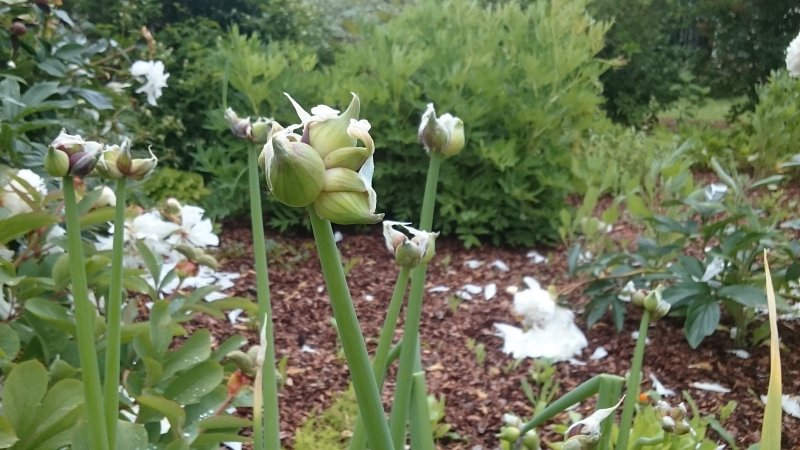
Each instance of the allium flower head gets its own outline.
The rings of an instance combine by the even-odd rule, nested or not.
[[[796,78],[800,77],[800,33],[791,42],[787,48],[786,53],[786,66],[789,73],[792,77]]]
[[[157,100],[162,94],[162,89],[167,86],[167,80],[171,74],[165,72],[165,67],[162,61],[139,61],[134,62],[131,68],[131,74],[140,82],[144,84],[134,92],[146,94],[148,103],[153,106],[157,106]]]

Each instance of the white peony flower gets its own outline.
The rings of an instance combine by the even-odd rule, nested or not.
[[[142,61],[140,60],[135,62],[131,68],[131,73],[138,81],[144,83],[134,92],[139,93],[144,92],[147,96],[148,103],[153,106],[158,106],[156,101],[162,94],[162,88],[167,87],[167,80],[170,74],[164,72],[165,68],[163,61]]]
[[[800,77],[800,33],[798,35],[789,45],[786,50],[786,66],[790,76],[797,78]]]

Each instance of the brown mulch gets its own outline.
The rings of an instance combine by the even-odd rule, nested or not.
[[[562,288],[576,281],[566,277],[564,250],[540,251],[550,257],[548,264],[535,264],[525,255],[529,250],[492,248],[464,249],[458,241],[438,240],[437,253],[429,268],[426,288],[442,285],[452,288],[449,293],[426,293],[422,322],[423,361],[430,393],[446,397],[446,420],[464,440],[439,442],[441,449],[493,449],[499,447],[496,437],[503,413],[514,413],[528,419],[533,411],[519,384],[528,376],[533,363],[527,359],[514,368],[512,358],[501,352],[502,340],[495,336],[494,323],[520,324],[511,312],[513,296],[505,291],[508,286],[523,286],[522,277],[532,276],[544,286],[551,284]],[[270,254],[270,274],[277,358],[288,357],[287,383],[280,392],[282,442],[290,448],[294,431],[309,415],[319,413],[348,385],[347,368],[337,353],[336,333],[330,322],[332,316],[311,237],[268,234],[278,245]],[[739,404],[725,426],[745,448],[759,439],[763,406],[758,396],[766,393],[769,370],[768,347],[748,348],[751,358],[741,359],[727,351],[737,347],[723,330],[705,340],[699,348],[693,351],[684,340],[681,321],[668,319],[652,324],[645,360],[643,389],[650,389],[649,374],[655,374],[664,385],[678,392],[688,391],[704,414],[714,414],[727,402],[734,399]],[[385,249],[379,226],[367,234],[346,234],[339,244],[344,265],[352,267],[347,278],[369,350],[374,350],[398,271]],[[586,365],[557,363],[557,379],[563,393],[601,372],[624,375],[629,366],[635,344],[630,333],[638,328],[638,314],[631,310],[620,334],[605,318],[587,331],[579,310],[585,301],[576,289],[564,302],[573,306],[590,343],[580,358]],[[251,266],[250,228],[229,223],[223,229],[220,255],[224,261],[224,269],[243,273],[234,290],[237,295],[255,298],[255,277]],[[800,395],[800,322],[781,324],[784,393]],[[498,294],[488,302],[480,294],[455,306],[447,298],[468,282],[483,286],[491,282],[497,283]],[[245,334],[253,344],[257,342],[256,333],[240,323],[233,327],[226,322],[204,317],[201,324],[212,329],[218,342],[235,333]],[[800,448],[800,420],[784,414],[784,448]],[[717,382],[733,390],[726,395],[691,388],[689,384],[696,381]],[[486,357],[482,365],[466,344],[469,338],[485,345]],[[601,360],[589,360],[589,355],[602,345],[610,354]],[[510,271],[504,272],[490,266],[496,258],[508,264]],[[464,262],[475,259],[485,263],[479,269],[469,269]],[[542,430],[546,438],[560,439],[547,425]],[[304,344],[316,350],[314,354],[300,351]],[[394,385],[388,378],[387,395]],[[713,431],[708,435],[723,442]]]

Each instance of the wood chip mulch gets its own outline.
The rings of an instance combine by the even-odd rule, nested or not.
[[[494,323],[520,324],[511,311],[513,296],[505,290],[510,286],[523,286],[523,277],[532,276],[544,286],[552,284],[560,288],[576,281],[566,277],[564,249],[541,250],[550,261],[537,264],[526,256],[529,249],[478,248],[465,250],[458,241],[440,240],[428,273],[426,290],[434,285],[451,287],[449,293],[426,293],[422,322],[423,357],[429,392],[446,398],[446,420],[464,440],[439,441],[439,449],[498,449],[496,434],[501,426],[503,413],[514,413],[528,419],[533,411],[519,384],[528,376],[533,363],[528,359],[514,367],[512,358],[501,351],[503,341],[495,336]],[[338,353],[336,333],[330,322],[332,316],[312,239],[308,236],[288,236],[270,232],[267,237],[276,240],[269,264],[277,358],[288,357],[288,381],[280,393],[282,444],[290,449],[294,431],[309,415],[321,412],[348,384],[347,368]],[[731,399],[739,403],[724,427],[735,436],[738,444],[745,447],[759,440],[763,405],[758,397],[766,393],[769,373],[769,351],[767,346],[746,349],[752,356],[744,360],[729,352],[737,347],[723,330],[705,340],[699,348],[693,351],[684,340],[681,321],[669,318],[651,325],[644,367],[643,389],[651,389],[649,375],[654,373],[663,384],[679,393],[688,390],[703,414],[714,414]],[[370,353],[374,350],[398,271],[385,248],[378,226],[367,234],[345,234],[339,245],[344,266],[352,268],[347,278]],[[557,378],[562,394],[599,373],[626,374],[635,343],[630,334],[638,328],[639,315],[631,309],[622,332],[618,334],[606,317],[587,331],[580,310],[585,301],[577,291],[560,301],[573,307],[590,344],[579,358],[585,365],[557,363]],[[249,228],[234,223],[225,225],[220,250],[225,269],[243,274],[232,293],[255,298],[255,277],[252,269],[251,238]],[[781,323],[784,394],[800,395],[800,322]],[[244,325],[202,317],[202,325],[211,328],[218,343],[235,333],[245,334],[253,345],[258,335]],[[497,283],[497,295],[487,302],[482,294],[456,305],[447,298],[468,283],[479,285]],[[800,448],[800,420],[784,413],[784,449]],[[732,389],[727,395],[690,388],[691,382],[715,382]],[[467,345],[469,338],[485,345],[486,355],[482,365]],[[559,442],[560,438],[548,424],[540,432],[548,439]],[[588,358],[601,345],[608,351],[608,356],[596,361]],[[465,263],[470,259],[484,262],[480,268],[470,270]],[[499,259],[511,269],[505,272],[491,265]],[[388,399],[394,384],[390,375],[384,395]],[[711,430],[708,437],[724,442]],[[305,346],[315,349],[315,353],[300,351]],[[581,411],[587,413],[592,405],[586,404]],[[555,421],[568,422],[566,414]]]

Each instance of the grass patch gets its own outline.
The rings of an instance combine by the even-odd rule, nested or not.
[[[348,390],[340,394],[334,401],[331,406],[319,415],[310,417],[304,422],[296,433],[294,450],[346,450],[357,415],[357,403],[352,385]]]

